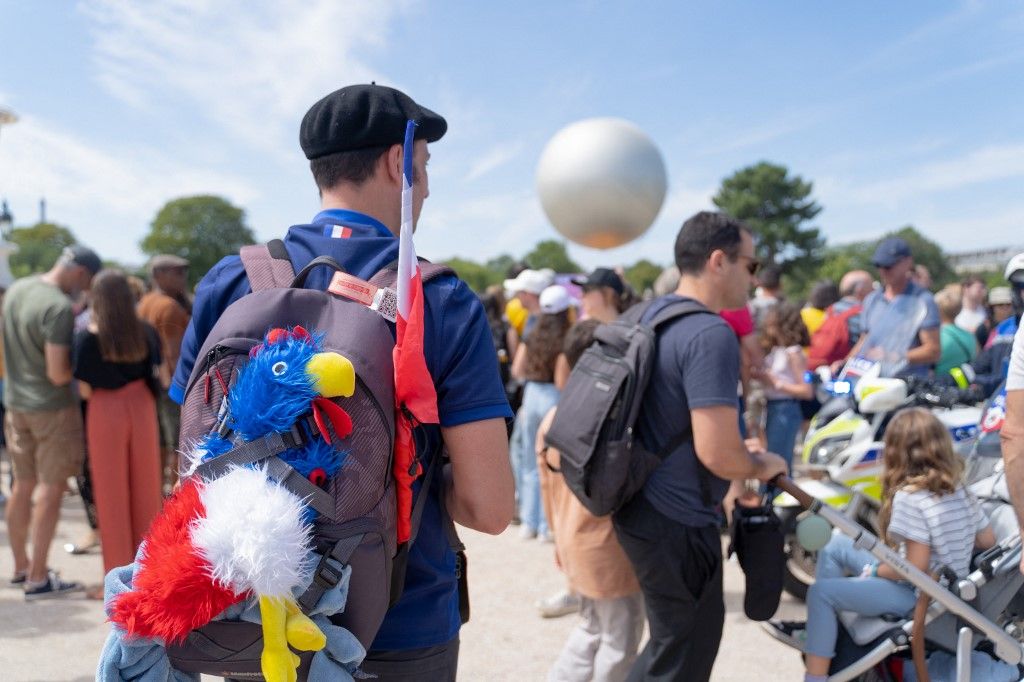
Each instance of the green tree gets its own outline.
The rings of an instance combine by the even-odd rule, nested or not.
[[[509,254],[502,254],[486,261],[485,267],[490,270],[503,276],[503,278],[507,277],[509,270],[519,261]]]
[[[524,260],[530,268],[537,269],[549,268],[558,273],[579,273],[583,269],[569,257],[565,243],[555,240],[545,240],[536,244],[533,250],[524,256]]]
[[[443,262],[450,267],[478,294],[483,293],[487,287],[503,281],[504,275],[491,269],[487,266],[465,259],[457,257],[453,257]]]
[[[875,274],[878,270],[871,264],[874,252],[880,240],[892,237],[899,237],[905,240],[910,247],[915,263],[925,265],[931,273],[935,290],[949,283],[957,280],[957,275],[950,265],[942,249],[938,244],[924,236],[914,227],[909,225],[897,230],[889,232],[877,240],[855,242],[827,248],[814,279],[827,279],[838,282],[845,273],[859,268]]]
[[[765,161],[739,170],[724,180],[713,201],[718,208],[732,216],[744,221],[756,235],[758,252],[763,261],[781,266],[785,274],[801,287],[808,282],[819,264],[824,241],[818,228],[805,225],[823,210],[811,197],[812,183],[791,175],[786,167]]]
[[[11,231],[10,241],[18,246],[18,251],[10,256],[11,273],[16,277],[22,277],[32,274],[49,270],[56,261],[64,248],[77,243],[75,236],[68,228],[49,222],[26,227],[16,228]]]
[[[176,199],[168,202],[157,214],[152,223],[150,232],[141,242],[142,251],[151,256],[159,254],[175,254],[190,261],[190,284],[194,284],[224,256],[237,253],[240,247],[255,242],[255,237],[244,221],[244,211],[218,196],[201,195]]]
[[[637,293],[642,295],[646,290],[652,287],[655,281],[662,272],[664,268],[646,259],[642,259],[631,266],[625,269],[625,278]]]

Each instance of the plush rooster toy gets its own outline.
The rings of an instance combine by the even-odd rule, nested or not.
[[[292,593],[308,579],[314,567],[310,524],[316,513],[258,466],[238,467],[211,481],[190,476],[167,502],[147,534],[130,592],[118,596],[112,605],[111,619],[133,637],[159,638],[168,643],[182,641],[190,631],[208,623],[228,607],[243,600],[258,598],[264,631],[263,673],[268,682],[295,681],[298,659],[287,647],[312,651],[322,649],[326,641],[318,627],[299,610]],[[207,436],[192,452],[193,471],[202,462],[231,450],[238,441],[247,442],[274,432],[284,432],[310,414],[320,434],[306,438],[306,445],[283,452],[278,456],[317,485],[322,485],[340,469],[343,455],[336,445],[353,430],[350,416],[329,398],[352,396],[356,376],[351,361],[336,353],[320,351],[318,341],[301,326],[290,330],[272,329],[252,351],[226,401],[225,427]]]

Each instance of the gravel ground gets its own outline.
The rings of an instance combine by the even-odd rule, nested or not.
[[[462,533],[469,550],[469,570],[473,618],[463,630],[459,680],[543,680],[575,622],[573,616],[547,620],[538,616],[533,602],[561,590],[561,579],[552,562],[552,546],[518,538],[515,527],[494,538],[467,530]],[[0,678],[3,682],[66,681],[82,682],[93,679],[96,661],[107,631],[101,605],[78,597],[26,604],[19,589],[8,587],[6,579],[13,569],[5,525],[0,532]],[[712,679],[724,682],[758,680],[800,680],[803,671],[797,655],[762,632],[757,624],[746,619],[742,614],[743,576],[735,562],[726,563],[725,588],[727,611],[725,633]],[[50,563],[67,578],[91,584],[100,582],[101,564],[98,554],[76,557],[63,552],[62,545],[80,538],[87,527],[79,499],[68,496],[65,500]],[[778,616],[789,619],[802,617],[803,606],[785,598]]]

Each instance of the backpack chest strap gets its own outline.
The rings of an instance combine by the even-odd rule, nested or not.
[[[319,513],[333,520],[336,518],[335,503],[331,495],[308,480],[278,456],[284,451],[301,446],[304,442],[297,426],[291,432],[281,433],[271,433],[255,440],[239,443],[230,450],[203,463],[197,468],[194,474],[206,479],[216,478],[226,473],[230,468],[264,462],[269,475],[302,499]]]

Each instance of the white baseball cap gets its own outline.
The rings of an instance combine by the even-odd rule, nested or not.
[[[539,304],[542,313],[549,314],[554,314],[563,312],[573,305],[573,301],[566,288],[560,285],[553,285],[544,289],[540,295]]]
[[[539,295],[548,287],[553,283],[553,272],[549,270],[536,270],[526,269],[519,273],[517,277],[513,279],[505,279],[503,285],[504,289],[512,295],[521,292],[533,293]]]

